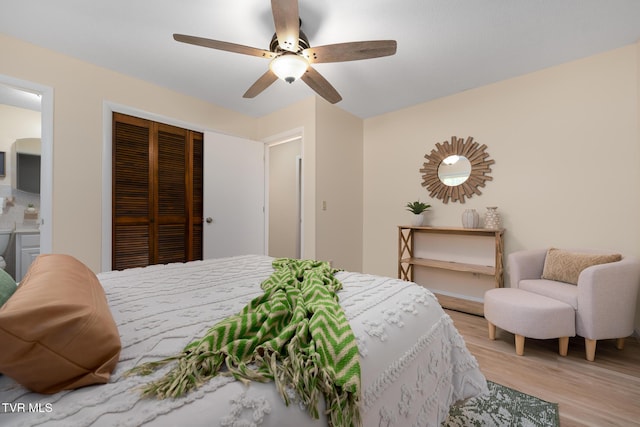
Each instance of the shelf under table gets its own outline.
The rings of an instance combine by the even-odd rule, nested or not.
[[[447,261],[432,259],[410,257],[412,258],[403,258],[400,262],[407,264],[450,270],[474,273],[486,275],[495,275],[496,269],[492,266],[486,266],[474,264],[454,262],[452,261]]]

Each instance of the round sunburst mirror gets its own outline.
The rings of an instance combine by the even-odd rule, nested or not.
[[[479,188],[485,186],[485,182],[493,179],[489,174],[491,170],[490,165],[495,164],[494,160],[489,159],[489,154],[485,152],[487,145],[473,141],[473,137],[469,137],[465,140],[452,136],[451,141],[445,141],[441,143],[436,143],[436,148],[424,156],[427,161],[420,170],[423,180],[422,185],[430,192],[430,196],[442,200],[445,204],[450,201],[464,203],[465,197],[470,198],[474,194],[481,195]]]

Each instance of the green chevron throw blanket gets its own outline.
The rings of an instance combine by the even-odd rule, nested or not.
[[[187,345],[181,354],[161,361],[147,363],[132,369],[130,373],[146,375],[165,364],[175,360],[177,364],[163,377],[144,388],[144,395],[154,395],[160,398],[180,396],[218,374],[224,364],[228,373],[240,380],[267,381],[274,380],[281,397],[288,406],[287,388],[294,389],[313,417],[318,418],[317,402],[320,394],[324,395],[330,426],[361,426],[359,409],[360,385],[360,369],[358,351],[353,333],[338,300],[337,292],[343,286],[334,276],[335,271],[328,263],[310,260],[276,259],[273,263],[275,272],[261,284],[264,294],[254,299],[237,314],[221,321],[210,329],[205,336]]]

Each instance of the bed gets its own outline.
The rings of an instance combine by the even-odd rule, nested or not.
[[[6,376],[0,376],[0,425],[21,426],[177,426],[327,426],[325,415],[314,421],[294,400],[286,407],[272,383],[243,383],[228,376],[218,376],[183,397],[163,400],[141,397],[140,388],[166,371],[166,367],[149,376],[124,376],[134,366],[174,355],[220,320],[238,312],[252,299],[261,294],[260,283],[272,274],[272,257],[254,255],[241,256],[100,273],[97,277],[105,292],[109,307],[119,333],[122,347],[117,364],[106,384],[92,385],[48,395],[31,392]],[[452,403],[486,392],[487,385],[475,359],[468,351],[462,338],[431,292],[413,283],[380,276],[341,271],[335,274],[344,286],[339,293],[340,302],[357,342],[361,369],[361,413],[364,426],[438,426],[445,419]]]

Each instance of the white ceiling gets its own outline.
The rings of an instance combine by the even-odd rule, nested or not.
[[[313,46],[352,41],[394,39],[398,42],[397,55],[389,57],[342,63],[315,64],[316,68],[344,97],[338,106],[363,119],[633,43],[640,39],[640,0],[299,0],[302,28]],[[269,0],[0,0],[0,32],[128,75],[134,76],[251,116],[258,117],[292,104],[315,93],[300,80],[291,85],[279,80],[253,100],[241,96],[268,67],[268,60],[178,43],[172,39],[172,33],[182,33],[267,49],[274,31]]]

